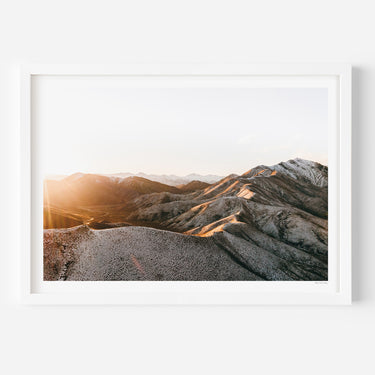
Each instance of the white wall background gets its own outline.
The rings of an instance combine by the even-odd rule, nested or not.
[[[0,0],[0,141],[1,180],[0,323],[0,371],[5,374],[234,374],[243,373],[276,374],[375,374],[373,337],[375,333],[375,253],[373,244],[374,218],[370,210],[374,208],[374,173],[371,163],[375,158],[374,138],[375,134],[375,50],[373,46],[374,28],[372,2],[363,0],[322,0],[308,1],[294,0],[232,1],[184,0],[91,1],[77,0],[54,1]],[[23,62],[45,63],[204,62],[349,62],[354,65],[353,90],[353,272],[354,304],[350,307],[64,307],[22,307],[15,303],[18,285],[19,205],[19,87],[17,65]]]

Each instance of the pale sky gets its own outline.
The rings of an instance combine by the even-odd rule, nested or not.
[[[45,174],[100,173],[142,172],[150,174],[168,174],[185,175],[191,173],[227,175],[231,173],[240,174],[259,164],[270,165],[296,157],[313,160],[327,165],[328,143],[328,89],[321,88],[188,87],[161,87],[154,84],[147,86],[147,82],[130,88],[123,77],[67,77],[42,76],[33,82],[35,101],[33,107],[33,125],[38,137],[38,145],[41,165]]]

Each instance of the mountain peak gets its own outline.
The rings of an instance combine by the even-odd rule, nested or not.
[[[292,178],[299,180],[303,180],[318,186],[324,187],[328,186],[328,167],[325,166],[317,162],[300,158],[295,158],[278,164],[270,167],[271,170],[275,170],[276,172],[284,174]]]
[[[297,180],[300,180],[311,183],[318,186],[328,186],[328,168],[316,162],[300,158],[296,158],[287,160],[271,166],[259,165],[242,174],[242,177],[251,178],[260,176],[265,177],[276,175],[278,173],[282,174]]]

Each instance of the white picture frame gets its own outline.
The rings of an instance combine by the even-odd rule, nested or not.
[[[21,166],[22,180],[21,197],[22,217],[20,262],[22,275],[20,301],[26,304],[103,304],[108,305],[161,304],[259,305],[346,305],[351,303],[351,65],[345,64],[172,64],[130,64],[128,65],[26,65],[21,68]],[[329,169],[329,271],[328,282],[318,282],[300,281],[295,282],[259,281],[253,282],[233,281],[229,282],[221,281],[208,282],[172,281],[155,282],[149,281],[107,281],[43,282],[41,252],[42,240],[41,236],[40,217],[34,213],[41,209],[35,194],[40,193],[40,182],[36,181],[37,166],[34,157],[37,147],[33,133],[33,80],[40,75],[54,75],[69,76],[73,75],[150,76],[183,76],[188,78],[193,76],[228,77],[257,77],[260,81],[270,79],[286,82],[296,77],[310,84],[327,85],[331,93],[331,104],[333,111],[330,120]]]

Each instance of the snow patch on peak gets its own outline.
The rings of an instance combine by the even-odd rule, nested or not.
[[[328,168],[316,162],[299,158],[295,158],[278,164],[270,167],[270,169],[288,176],[298,180],[302,180],[307,181],[317,186],[324,187],[328,186]]]
[[[328,167],[325,166],[313,161],[300,158],[296,158],[270,166],[260,165],[255,167],[244,173],[241,177],[249,179],[253,179],[259,177],[267,177],[274,176],[278,173],[282,174],[294,179],[311,183],[322,188],[328,186]]]

